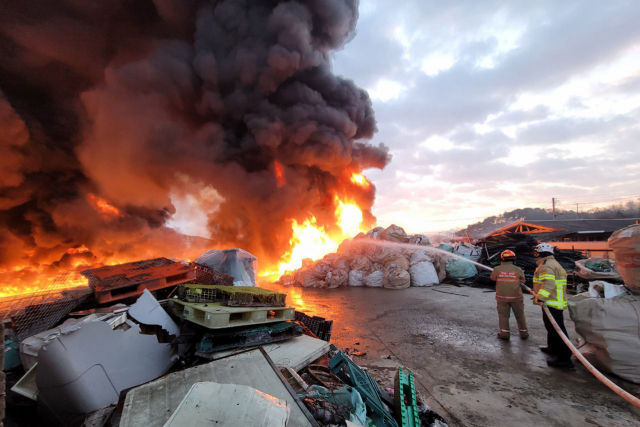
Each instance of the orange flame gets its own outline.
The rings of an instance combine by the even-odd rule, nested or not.
[[[90,251],[88,247],[83,244],[81,246],[73,248],[70,248],[65,252],[70,255],[75,255],[89,252]]]
[[[29,281],[29,284],[23,283],[19,284],[5,284],[0,287],[0,298],[23,295],[46,291],[53,291],[77,288],[84,287],[88,287],[88,279],[79,273],[84,269],[79,269],[52,277],[40,272],[34,278]],[[36,268],[28,267],[20,271],[24,273],[28,270],[30,274],[35,272]]]
[[[275,175],[277,180],[278,187],[282,187],[286,182],[284,178],[284,174],[283,171],[282,166],[279,162],[275,161],[274,164],[275,171]]]
[[[355,204],[346,204],[336,198],[338,206],[335,212],[337,219],[337,225],[341,228],[343,235],[350,237],[354,236],[360,232],[360,227],[363,221],[363,214],[359,207]]]
[[[280,274],[301,268],[303,260],[309,258],[315,260],[322,258],[326,254],[337,251],[338,245],[326,233],[323,226],[318,226],[316,222],[316,218],[312,217],[310,220],[306,220],[303,224],[299,224],[295,219],[292,222],[293,235],[290,241],[293,250],[282,258],[288,258],[288,261],[280,263],[279,268]]]
[[[111,216],[120,216],[121,214],[119,210],[114,206],[109,203],[104,199],[94,195],[89,192],[88,197],[94,207],[102,214],[106,217]]]
[[[336,197],[335,201],[337,206],[335,211],[336,223],[340,228],[340,232],[329,235],[323,226],[318,226],[314,216],[300,224],[293,219],[292,224],[293,234],[290,243],[292,250],[283,256],[282,261],[279,265],[278,269],[280,276],[288,271],[296,270],[302,267],[304,259],[318,260],[330,253],[336,252],[339,245],[345,238],[352,237],[360,231],[363,221],[363,214],[360,208],[354,203],[345,203]],[[273,272],[267,272],[262,275],[268,277],[276,274]]]
[[[365,176],[361,174],[355,173],[353,173],[351,177],[351,182],[363,188],[368,189],[369,189],[371,185]]]

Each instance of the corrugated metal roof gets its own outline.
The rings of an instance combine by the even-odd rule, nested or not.
[[[505,234],[523,233],[535,236],[539,240],[548,240],[576,233],[587,233],[591,232],[606,233],[612,233],[615,231],[640,222],[640,218],[628,218],[626,219],[589,219],[559,220],[531,220],[517,221],[493,231],[486,236],[487,237]],[[539,226],[540,230],[536,230]]]
[[[640,218],[633,218],[629,219],[591,219],[559,220],[526,220],[521,222],[554,228],[565,231],[574,232],[596,231],[605,232],[613,232],[630,225],[640,222]]]

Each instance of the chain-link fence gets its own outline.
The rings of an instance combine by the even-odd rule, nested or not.
[[[56,325],[60,320],[91,295],[92,291],[86,284],[87,280],[75,271],[57,276],[38,292],[23,294],[0,298],[0,320],[11,319],[16,341],[20,342],[26,338],[47,330]]]

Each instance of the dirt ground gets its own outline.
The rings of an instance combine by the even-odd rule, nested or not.
[[[390,385],[397,366],[402,365],[414,371],[420,393],[431,407],[448,421],[451,426],[640,426],[640,411],[619,397],[602,384],[574,359],[577,369],[572,373],[546,366],[546,356],[538,350],[547,343],[541,310],[526,298],[526,311],[531,337],[527,340],[520,340],[516,332],[515,319],[511,319],[512,341],[506,342],[497,339],[497,315],[495,307],[495,294],[483,289],[442,285],[434,288],[412,288],[396,291],[366,288],[312,289],[270,287],[289,293],[287,302],[310,315],[322,316],[334,320],[332,342],[340,348],[366,352],[366,356],[353,358],[359,365],[367,368],[377,378]],[[640,386],[612,377],[623,389],[640,396]],[[565,322],[571,339],[578,337],[566,311]]]

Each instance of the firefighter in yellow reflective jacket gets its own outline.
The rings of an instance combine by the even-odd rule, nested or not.
[[[566,296],[567,282],[567,273],[555,259],[553,255],[554,247],[546,243],[542,243],[535,247],[535,255],[538,266],[535,271],[533,280],[534,288],[534,303],[541,305],[546,305],[562,332],[567,335],[563,317],[567,304]],[[543,319],[547,334],[547,347],[540,348],[544,353],[555,355],[557,359],[546,361],[549,366],[564,368],[572,370],[574,366],[571,360],[572,353],[555,329],[543,310]]]
[[[510,250],[506,250],[501,253],[502,264],[494,268],[490,278],[496,282],[496,293],[497,309],[499,317],[499,327],[498,338],[505,340],[510,340],[510,331],[509,320],[511,309],[518,324],[519,334],[522,339],[527,339],[529,335],[528,332],[524,308],[523,296],[520,284],[525,282],[525,276],[523,270],[513,264],[516,258],[515,253]]]

